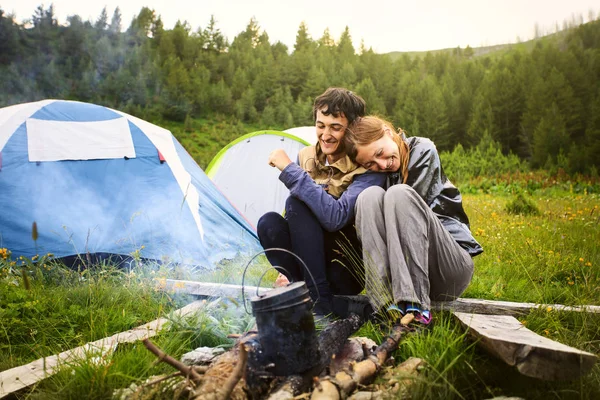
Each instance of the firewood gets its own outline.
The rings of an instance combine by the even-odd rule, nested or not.
[[[235,368],[222,386],[216,390],[215,394],[208,396],[202,392],[202,386],[200,389],[201,394],[196,396],[195,400],[209,399],[220,400],[227,400],[242,377],[245,369],[248,356],[248,354],[243,343],[238,344],[239,353],[238,354],[238,359]]]
[[[398,366],[388,370],[384,379],[387,381],[385,385],[391,392],[395,393],[395,397],[402,398],[410,398],[411,388],[417,381],[416,377],[421,369],[423,369],[426,364],[426,362],[420,358],[410,357]]]
[[[183,376],[187,377],[197,384],[201,383],[202,379],[202,375],[197,372],[193,366],[188,366],[175,359],[163,351],[154,344],[148,339],[141,340],[147,349],[158,357],[159,361],[164,362],[170,365],[180,371]]]
[[[219,356],[209,367],[205,373],[202,385],[195,390],[195,400],[222,400],[226,399],[241,400],[248,399],[243,387],[244,383],[241,378],[246,367],[247,353],[244,343],[239,343],[230,350]]]
[[[351,314],[348,318],[335,321],[328,325],[320,334],[318,339],[321,356],[321,372],[330,362],[332,356],[340,351],[343,347],[348,337],[349,337],[361,327],[364,321],[361,317],[355,314]]]
[[[370,383],[376,376],[380,369],[384,364],[391,353],[396,350],[401,339],[409,332],[414,330],[407,325],[414,319],[414,314],[408,314],[401,319],[400,324],[394,326],[391,333],[374,351],[367,359],[351,365],[348,371],[340,371],[333,377],[326,377],[318,381],[319,388],[315,387],[311,399],[336,399],[348,397],[358,387]]]
[[[274,389],[267,399],[268,400],[291,400],[295,398],[295,394],[304,392],[308,388],[305,383],[303,377],[297,375],[293,375],[288,377],[278,386]],[[304,384],[307,387],[303,387]]]
[[[338,389],[331,381],[325,380],[321,381],[317,380],[315,387],[313,391],[311,396],[311,400],[340,400],[340,395]]]

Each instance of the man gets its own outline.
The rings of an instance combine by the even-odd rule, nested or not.
[[[312,298],[316,302],[314,311],[318,316],[332,313],[332,294],[350,295],[359,293],[364,287],[364,274],[362,270],[361,249],[354,226],[354,205],[359,194],[368,187],[374,185],[383,186],[386,178],[367,171],[350,160],[346,155],[342,139],[348,127],[357,118],[365,115],[365,102],[361,97],[343,88],[330,88],[314,100],[313,112],[318,142],[301,150],[298,156],[298,163],[293,163],[283,149],[274,150],[269,157],[269,164],[281,171],[279,178],[290,191],[285,208],[285,217],[273,212],[263,215],[257,225],[259,239],[264,249],[281,248],[291,251],[300,257],[306,265],[308,271],[291,255],[281,251],[267,251],[267,259],[291,281],[305,280]]]

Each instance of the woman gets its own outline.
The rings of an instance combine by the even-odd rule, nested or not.
[[[418,137],[406,137],[401,129],[397,133],[391,123],[377,117],[369,116],[356,120],[345,136],[347,154],[351,159],[370,171],[387,173],[386,189],[379,187],[369,187],[358,196],[356,207],[356,227],[363,249],[363,259],[366,269],[366,284],[367,294],[374,309],[394,314],[414,313],[416,321],[427,325],[431,320],[430,306],[432,300],[450,300],[459,296],[467,287],[472,277],[474,265],[472,258],[484,251],[470,232],[468,218],[463,209],[460,191],[445,177],[434,142],[426,138]]]

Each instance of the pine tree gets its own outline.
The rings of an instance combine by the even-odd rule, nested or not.
[[[217,21],[215,19],[212,14],[208,26],[201,33],[204,45],[204,49],[210,51],[217,53],[220,53],[226,50],[228,44],[226,39],[220,30],[216,25]]]
[[[107,29],[108,25],[108,17],[106,7],[106,5],[102,10],[100,15],[96,21],[94,26],[96,30],[100,31],[104,31]]]
[[[473,106],[473,117],[471,118],[467,133],[467,141],[472,145],[479,143],[482,139],[484,132],[491,137],[497,137],[497,129],[494,120],[494,114],[491,106],[482,93],[479,93],[476,97]]]
[[[600,87],[590,108],[590,112],[586,130],[584,144],[585,142],[585,151],[581,152],[576,156],[579,158],[584,158],[584,164],[591,170],[593,165],[596,169],[596,174],[600,168],[600,156],[599,158],[600,150]]]
[[[383,101],[378,94],[373,83],[371,79],[367,77],[360,82],[356,87],[356,91],[359,95],[365,99],[367,111],[368,114],[373,114],[382,116],[386,116],[386,110],[385,105]]]
[[[316,47],[316,45],[309,35],[306,23],[302,21],[299,27],[296,37],[296,41],[294,47],[294,51],[305,51],[312,52]]]
[[[14,21],[14,17],[11,15],[6,16],[3,10],[0,7],[0,65],[7,65],[12,62],[15,57],[20,53],[19,32],[19,27]]]
[[[114,11],[111,20],[111,22],[108,29],[111,34],[116,35],[120,33],[122,29],[122,25],[120,8],[117,6]]]
[[[354,60],[355,52],[350,33],[348,26],[346,26],[340,37],[337,48],[337,53],[340,64],[350,63]]]
[[[557,165],[559,154],[568,152],[570,143],[564,119],[557,104],[553,102],[550,108],[546,110],[534,131],[533,140],[533,145],[532,164],[536,167]]]

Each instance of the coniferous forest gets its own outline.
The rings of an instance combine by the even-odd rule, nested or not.
[[[117,6],[111,16],[105,8],[95,21],[83,21],[78,15],[71,15],[66,22],[57,20],[52,7],[38,6],[29,20],[19,23],[0,7],[0,106],[51,98],[70,99],[106,105],[152,121],[177,121],[188,126],[192,121],[216,117],[237,124],[280,129],[312,124],[311,111],[313,98],[329,86],[342,86],[355,91],[366,99],[369,112],[384,116],[409,134],[430,137],[441,151],[453,151],[459,143],[462,149],[470,149],[482,143],[495,142],[505,155],[513,154],[534,168],[560,168],[567,172],[597,175],[600,161],[600,20],[567,24],[552,34],[526,42],[503,46],[484,54],[470,47],[423,53],[376,54],[366,43],[355,49],[349,27],[336,39],[326,29],[320,38],[312,38],[305,23],[299,25],[293,49],[272,40],[255,19],[251,19],[245,29],[230,41],[219,31],[218,21],[207,15],[205,26],[194,29],[186,22],[179,22],[171,29],[165,29],[159,15],[145,6],[127,27]]]

